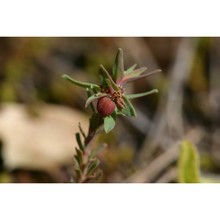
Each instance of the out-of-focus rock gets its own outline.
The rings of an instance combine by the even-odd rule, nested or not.
[[[24,105],[13,103],[8,103],[6,104],[2,104],[0,110],[0,138],[3,143],[2,153],[5,167],[10,169],[19,168],[24,168],[49,171],[58,169],[61,166],[69,165],[73,164],[73,156],[75,152],[75,148],[77,145],[75,139],[75,133],[78,132],[78,123],[80,122],[85,132],[87,132],[88,123],[88,119],[86,115],[78,111],[69,108],[56,105],[49,105],[45,104],[40,107],[38,111],[39,116],[34,117],[29,114]]]

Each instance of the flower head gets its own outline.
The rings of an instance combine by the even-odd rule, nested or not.
[[[76,85],[86,88],[90,95],[87,100],[85,106],[86,107],[94,101],[98,99],[96,111],[103,117],[110,117],[114,114],[120,114],[126,116],[136,116],[135,110],[130,100],[136,98],[141,97],[158,92],[157,88],[147,92],[135,94],[126,94],[124,86],[127,83],[141,78],[149,76],[154,73],[162,71],[160,70],[155,70],[155,71],[143,74],[147,69],[146,67],[136,69],[136,64],[132,66],[126,70],[124,70],[123,51],[119,48],[117,53],[113,67],[112,74],[111,74],[105,69],[103,65],[100,65],[99,73],[101,77],[101,84],[99,85],[91,83],[87,83],[78,81],[72,78],[67,75],[63,75],[63,79],[64,78]]]

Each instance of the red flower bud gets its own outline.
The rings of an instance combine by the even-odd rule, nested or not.
[[[97,106],[97,110],[100,115],[104,117],[112,114],[115,108],[116,107],[114,102],[108,97],[102,97],[98,99]]]

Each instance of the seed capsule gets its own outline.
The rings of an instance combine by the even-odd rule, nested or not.
[[[115,107],[116,107],[114,102],[108,97],[102,97],[98,99],[97,106],[97,110],[100,115],[104,117],[112,114],[115,109]]]

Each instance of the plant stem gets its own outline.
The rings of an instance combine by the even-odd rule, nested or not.
[[[93,114],[90,120],[90,124],[89,126],[88,133],[85,137],[83,134],[84,138],[84,149],[82,152],[82,156],[83,158],[79,168],[80,168],[81,174],[77,179],[76,182],[80,183],[84,183],[89,181],[89,180],[93,178],[94,177],[90,175],[89,176],[87,172],[88,170],[88,165],[91,161],[90,156],[92,153],[92,141],[93,141],[95,137],[101,129],[100,129],[103,123],[103,117],[97,114],[93,113]],[[84,134],[84,133],[79,125],[80,132]],[[95,175],[94,176],[95,178]]]

